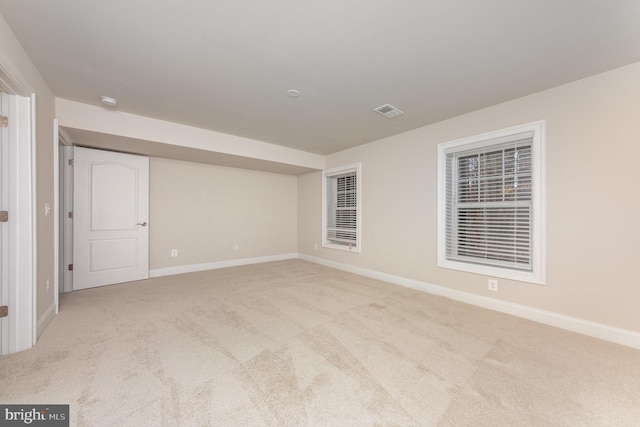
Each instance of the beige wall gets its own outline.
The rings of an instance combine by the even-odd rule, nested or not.
[[[362,254],[325,249],[314,250],[313,244],[321,241],[321,173],[312,173],[299,178],[299,252],[329,260],[513,302],[630,330],[640,331],[640,287],[636,269],[640,258],[640,228],[635,225],[640,209],[640,194],[637,175],[640,156],[640,63],[629,66],[382,140],[328,156],[327,168],[362,161]],[[499,279],[499,293],[487,291],[487,277],[437,268],[436,148],[438,143],[543,119],[547,121],[547,190],[548,282],[544,286]]]
[[[28,96],[35,92],[36,98],[36,201],[37,251],[36,294],[37,302],[36,311],[38,320],[54,305],[54,228],[53,215],[44,217],[44,205],[46,201],[52,208],[58,203],[54,199],[53,149],[57,149],[57,141],[54,141],[53,129],[54,109],[54,97],[50,89],[17,40],[2,16],[0,16],[0,66],[15,82],[19,86],[21,95]],[[45,280],[50,280],[50,289],[46,291]]]
[[[246,258],[262,257],[297,253],[297,178],[292,176],[157,158],[150,158],[150,270],[154,269],[210,263]],[[179,257],[170,257],[170,249],[177,249]],[[233,249],[236,243],[241,248],[237,251]]]

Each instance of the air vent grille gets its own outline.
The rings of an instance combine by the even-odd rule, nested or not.
[[[386,104],[381,106],[374,109],[374,111],[375,111],[386,117],[390,119],[398,116],[404,113],[402,111],[390,104]]]

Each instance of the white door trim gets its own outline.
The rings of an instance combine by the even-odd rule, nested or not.
[[[54,184],[53,207],[54,239],[54,263],[53,286],[54,298],[55,314],[58,314],[59,310],[59,262],[60,226],[60,218],[59,213],[60,209],[59,204],[60,204],[59,159],[60,150],[59,147],[59,121],[55,117],[53,123],[54,133],[53,166]]]
[[[29,181],[28,187],[23,187],[22,191],[26,191],[31,194],[30,209],[24,211],[29,213],[29,227],[25,226],[25,231],[28,230],[30,234],[31,240],[30,256],[24,260],[26,268],[31,270],[29,291],[31,294],[31,306],[25,301],[21,308],[25,313],[25,317],[30,307],[31,321],[31,344],[24,349],[30,348],[37,343],[37,291],[36,287],[37,283],[37,223],[36,219],[37,199],[37,192],[36,185],[37,181],[36,146],[36,95],[32,92],[30,102],[30,113],[28,118],[30,125],[30,143],[28,152],[23,160],[26,164],[30,162],[30,168],[25,168],[23,179]],[[25,320],[25,325],[28,325],[28,320]]]

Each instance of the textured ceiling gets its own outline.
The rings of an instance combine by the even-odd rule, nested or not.
[[[96,105],[101,94],[119,99],[119,110],[324,154],[335,152],[624,65],[640,61],[640,2],[636,0],[405,0],[384,1],[358,0],[244,0],[240,1],[128,0],[93,1],[79,0],[0,0],[0,11],[57,97]],[[372,111],[388,102],[404,111],[405,115],[390,120]],[[300,90],[299,98],[287,97],[287,89]]]

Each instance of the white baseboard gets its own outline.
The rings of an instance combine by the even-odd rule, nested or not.
[[[615,327],[566,315],[487,297],[456,290],[441,286],[363,268],[348,265],[302,254],[298,254],[298,258],[315,263],[371,278],[383,281],[481,307],[508,314],[593,337],[630,347],[640,350],[640,332]]]
[[[54,302],[46,311],[37,321],[36,332],[37,337],[39,337],[49,324],[56,314],[56,305]]]
[[[223,268],[239,266],[284,260],[295,259],[299,256],[295,253],[290,253],[288,254],[283,254],[270,256],[238,259],[217,262],[198,264],[193,264],[149,270],[149,276],[151,278],[186,273]]]

